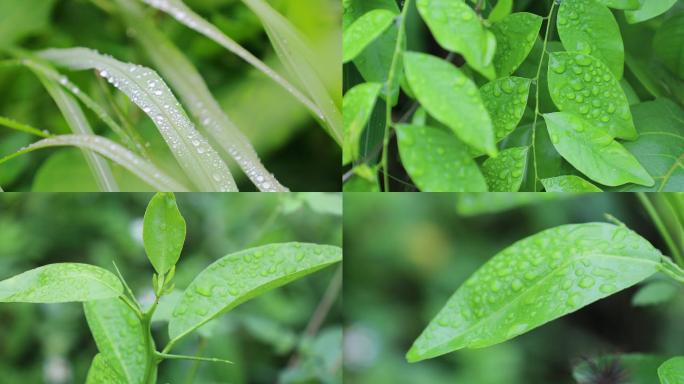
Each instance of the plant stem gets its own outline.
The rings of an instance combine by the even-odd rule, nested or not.
[[[662,258],[662,262],[660,265],[659,270],[668,276],[677,281],[684,284],[684,271],[668,257],[664,256]]]
[[[384,187],[385,192],[390,192],[389,181],[388,158],[388,153],[390,137],[390,131],[392,124],[392,110],[393,86],[396,74],[396,70],[401,53],[405,35],[406,22],[405,21],[408,10],[410,6],[411,0],[405,0],[404,5],[397,21],[399,25],[395,47],[385,88],[387,93],[386,96],[386,116],[383,142],[382,163]]]
[[[537,190],[538,172],[536,146],[536,126],[538,118],[540,114],[539,105],[539,81],[544,58],[547,52],[547,45],[552,23],[553,12],[555,8],[556,2],[552,1],[549,13],[546,19],[547,23],[543,44],[542,51],[536,74],[534,79],[535,89],[535,107],[534,118],[532,128],[532,140],[531,144],[533,155],[534,180],[533,191],[536,192]]]
[[[147,353],[147,363],[144,383],[149,384],[154,384],[156,375],[156,371],[159,361],[158,356],[154,343],[151,330],[151,320],[159,302],[159,297],[155,295],[155,300],[154,302],[148,311],[144,312],[141,321],[144,332],[145,342],[145,346]]]
[[[657,229],[666,243],[671,253],[677,262],[678,263],[683,263],[682,256],[678,248],[673,241],[666,227],[659,214],[651,202],[648,198],[643,192],[638,192],[637,196],[656,226]]]
[[[156,353],[156,357],[163,359],[189,360],[197,361],[210,362],[216,362],[228,364],[235,364],[231,361],[217,358],[203,357],[196,356],[178,355],[162,353]]]

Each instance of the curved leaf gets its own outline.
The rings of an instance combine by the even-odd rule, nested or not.
[[[183,293],[183,297],[174,309],[169,326],[169,334],[172,340],[176,340],[198,328],[202,325],[242,303],[267,291],[290,282],[342,260],[342,249],[334,246],[299,243],[283,243],[262,246],[245,250],[225,256],[212,264],[199,274],[195,278]]]
[[[633,24],[645,21],[658,16],[668,11],[678,0],[639,0],[641,4],[639,9],[632,11],[625,11],[625,16],[628,22]]]
[[[483,176],[475,162],[471,157],[467,147],[452,134],[436,128],[411,125],[400,125],[396,127],[399,150],[402,163],[416,185],[421,191],[430,192],[487,192],[487,185]]]
[[[343,42],[343,63],[350,61],[357,57],[365,48],[382,34],[391,24],[395,17],[395,13],[382,9],[376,9],[365,14],[355,21],[344,31]]]
[[[237,191],[235,183],[227,166],[208,142],[196,129],[185,113],[185,112],[164,82],[153,70],[137,65],[124,63],[86,48],[71,48],[69,49],[51,49],[40,52],[41,56],[57,64],[76,70],[97,69],[100,75],[106,79],[125,94],[151,118],[176,159],[187,175],[201,191]]]
[[[684,382],[684,356],[672,358],[664,362],[658,369],[658,376],[660,380],[661,384],[678,384]]]
[[[343,99],[344,133],[343,154],[343,165],[357,159],[359,155],[359,143],[360,137],[370,117],[383,84],[375,83],[362,83],[348,90]]]
[[[87,322],[104,362],[115,372],[129,384],[143,384],[146,371],[147,355],[145,348],[145,337],[142,325],[136,314],[120,299],[107,299],[84,303],[84,309]]]
[[[505,77],[485,84],[480,90],[482,100],[491,118],[494,130],[495,140],[498,142],[510,134],[517,126],[521,119],[526,108],[531,80],[518,77]]]
[[[595,127],[578,115],[565,112],[559,112],[544,115],[548,131],[554,146],[563,158],[588,177],[595,181],[608,186],[616,186],[632,182],[651,187],[655,182],[634,156],[629,153],[625,148],[604,131]]]
[[[494,68],[491,63],[492,59],[487,53],[490,38],[487,33],[474,10],[461,0],[416,0],[416,6],[421,16],[429,28],[437,42],[446,50],[462,54],[471,67],[490,79],[495,77]]]
[[[548,192],[602,192],[602,190],[591,183],[578,176],[572,175],[567,175],[565,176],[561,176],[543,179],[541,181],[547,193]]]
[[[96,354],[88,371],[86,380],[86,384],[127,384],[107,363],[101,354]]]
[[[499,22],[493,24],[491,29],[496,37],[497,45],[496,52],[493,59],[493,63],[498,77],[503,77],[511,75],[523,62],[532,49],[539,34],[543,19],[539,16],[531,13],[521,12],[511,14]]]
[[[489,158],[483,163],[482,171],[491,192],[517,192],[520,188],[524,177],[526,162],[527,164],[528,147],[516,147],[502,150],[496,158]]]
[[[494,7],[488,16],[488,20],[493,23],[503,20],[506,17],[511,14],[513,6],[512,0],[499,0]]]
[[[0,302],[56,303],[85,301],[109,298],[120,296],[123,291],[123,287],[117,276],[102,268],[88,264],[74,263],[55,263],[36,268],[4,280],[0,282]]]
[[[640,0],[597,0],[598,2],[615,9],[631,10],[635,10],[641,8]]]
[[[162,275],[167,273],[177,262],[184,244],[186,235],[186,223],[177,206],[175,196],[171,193],[157,193],[150,201],[144,215],[143,228],[143,237],[144,247],[148,258],[154,267],[158,274]]]
[[[419,102],[436,119],[451,128],[462,141],[476,149],[485,152],[491,156],[495,156],[497,151],[494,142],[494,134],[491,120],[477,89],[476,85],[470,79],[451,63],[436,57],[422,53],[406,52],[404,56],[404,62],[405,74]]]
[[[558,32],[564,47],[569,51],[576,51],[594,56],[604,62],[617,79],[622,78],[624,66],[624,47],[618,24],[612,13],[607,7],[592,0],[564,0],[560,6],[557,19]]]
[[[663,63],[666,67],[681,79],[684,79],[684,44],[681,43],[684,41],[684,12],[681,12],[665,21],[656,31],[653,41],[653,50],[655,54]]]
[[[473,274],[455,293],[414,343],[407,355],[408,361],[417,361],[437,356],[463,348],[480,348],[503,342],[637,283],[655,273],[661,257],[660,252],[640,236],[623,226],[601,223],[565,225],[546,230],[517,242],[497,254]]]
[[[637,135],[633,122],[627,99],[621,87],[606,65],[598,59],[585,54],[573,52],[550,53],[548,76],[549,88],[553,101],[562,112],[573,112],[581,116],[594,125],[605,129],[611,136],[626,139],[636,139]]]

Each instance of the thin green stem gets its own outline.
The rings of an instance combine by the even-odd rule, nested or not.
[[[115,270],[126,291],[129,295],[132,302],[132,304],[127,303],[127,304],[135,306],[135,310],[139,317],[142,317],[142,309],[137,301],[133,292],[129,285],[127,283],[114,260],[112,262]]]
[[[648,198],[644,192],[638,192],[637,196],[656,226],[657,229],[666,243],[670,251],[677,263],[681,263],[684,262],[681,255],[680,251],[674,242],[664,223],[659,214],[651,202]]]
[[[164,360],[190,360],[197,361],[212,362],[216,362],[228,364],[235,364],[231,361],[217,358],[202,357],[196,356],[178,355],[163,353],[156,353],[157,357]]]
[[[670,277],[674,280],[684,284],[684,271],[667,256],[662,256],[662,262],[659,266],[659,271]]]
[[[144,312],[141,322],[145,333],[145,348],[147,352],[147,363],[144,383],[149,384],[153,384],[155,379],[155,374],[159,361],[157,357],[158,352],[156,351],[151,330],[151,320],[159,302],[159,298],[157,295],[154,302],[148,311]]]
[[[398,19],[399,27],[391,64],[385,88],[386,92],[386,116],[383,142],[382,163],[384,187],[385,193],[390,191],[389,183],[388,154],[390,136],[390,131],[392,124],[392,103],[394,83],[399,59],[402,49],[405,34],[406,24],[405,20],[412,0],[406,0],[401,13]]]
[[[552,1],[549,13],[546,19],[547,23],[543,44],[542,51],[534,81],[535,87],[535,107],[534,118],[532,128],[532,140],[531,144],[533,155],[534,181],[533,192],[537,191],[538,172],[536,146],[536,127],[539,114],[540,116],[539,103],[539,81],[543,64],[544,58],[547,53],[547,45],[552,24],[551,22],[556,3]]]
[[[0,116],[0,125],[19,131],[32,134],[40,137],[47,138],[52,137],[52,135],[36,128],[30,126],[26,124],[21,123],[5,117]]]

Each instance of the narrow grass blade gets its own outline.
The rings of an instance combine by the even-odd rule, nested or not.
[[[0,116],[0,125],[4,126],[8,128],[27,133],[46,138],[52,136],[48,133],[40,130],[25,124],[16,121],[2,116]]]
[[[179,163],[188,176],[201,191],[238,191],[235,183],[226,164],[203,136],[197,131],[172,93],[165,83],[154,71],[139,65],[124,63],[86,48],[72,48],[70,49],[51,49],[40,52],[41,56],[56,63],[76,70],[83,69],[97,69],[99,74],[124,93],[151,118]]]
[[[12,154],[0,159],[0,165],[7,161],[24,154],[43,148],[65,146],[73,146],[92,151],[115,162],[123,167],[157,190],[162,191],[176,191],[181,192],[188,191],[188,188],[183,185],[164,173],[152,163],[136,155],[122,146],[106,138],[94,135],[61,135],[41,140],[30,145]]]
[[[175,90],[188,109],[206,132],[220,148],[233,158],[258,189],[265,192],[283,192],[288,191],[262,164],[256,152],[249,141],[223,111],[212,95],[203,79],[197,70],[181,51],[163,34],[157,29],[145,14],[136,1],[132,0],[117,0],[125,23],[130,30],[134,32],[135,37],[155,66]]]
[[[329,133],[340,145],[342,142],[342,116],[323,83],[317,74],[317,70],[313,64],[315,55],[296,28],[284,17],[276,11],[264,0],[242,0],[260,19],[271,41],[276,52],[283,63],[292,75],[296,77],[321,110],[324,120],[328,127]]]

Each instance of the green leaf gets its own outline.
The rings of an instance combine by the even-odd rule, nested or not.
[[[658,384],[656,372],[658,367],[666,358],[656,355],[634,354],[622,354],[620,355],[605,355],[590,359],[584,360],[573,368],[573,377],[578,383],[589,384],[596,380],[596,376],[597,372],[606,372],[608,369],[611,373],[616,368],[625,373],[628,378],[630,384]]]
[[[682,161],[684,157],[684,111],[675,103],[667,99],[659,99],[636,105],[633,109],[635,124],[640,137],[634,142],[625,143],[625,148],[632,153],[656,181],[655,185],[649,188],[632,184],[618,189],[622,191],[651,191],[676,192],[684,190],[684,165]]]
[[[658,376],[662,384],[679,384],[684,382],[684,356],[678,356],[670,359],[664,362],[658,369]]]
[[[305,202],[312,211],[321,214],[329,214],[339,216],[343,214],[342,195],[339,193],[309,192],[300,194],[301,199]]]
[[[101,356],[109,367],[128,383],[133,384],[142,384],[146,373],[147,357],[145,346],[145,335],[140,321],[135,313],[121,299],[109,299],[86,302],[83,306],[88,325],[94,338]]]
[[[157,193],[150,201],[148,205],[144,216],[143,231],[143,237],[144,247],[148,258],[159,275],[165,274],[177,263],[185,241],[186,233],[186,223],[177,206],[175,196],[171,193]]]
[[[491,192],[517,192],[521,186],[524,176],[527,161],[528,147],[516,147],[502,150],[496,158],[489,158],[483,163],[482,171]]]
[[[488,47],[491,43],[487,31],[482,27],[478,14],[461,0],[416,0],[416,6],[421,16],[426,23],[437,42],[446,50],[462,54],[469,65],[490,80],[494,78],[495,74],[491,56],[494,51],[488,52]]]
[[[352,23],[365,14],[373,10],[380,9],[391,11],[395,15],[399,14],[399,9],[395,0],[343,0],[343,28],[346,30]]]
[[[343,100],[344,130],[343,155],[343,165],[355,160],[359,158],[359,142],[361,134],[366,126],[370,117],[383,84],[375,83],[362,83],[347,91]]]
[[[488,83],[483,86],[480,90],[482,100],[491,118],[494,130],[495,140],[500,141],[511,133],[517,126],[521,119],[526,108],[531,80],[518,77],[504,77]]]
[[[497,76],[502,77],[509,76],[521,65],[532,49],[539,34],[543,19],[539,16],[534,14],[521,12],[511,14],[502,20],[493,24],[491,29],[496,37],[497,45],[496,51],[493,61],[496,71]]]
[[[42,30],[49,26],[50,16],[55,0],[26,0],[22,1],[0,1],[0,48],[6,48],[11,46],[26,37]]]
[[[430,358],[463,348],[480,348],[503,342],[635,284],[656,273],[661,256],[660,252],[644,239],[624,226],[602,223],[586,223],[565,225],[546,230],[517,242],[497,254],[473,274],[455,293],[414,343],[406,358],[411,362]]]
[[[684,12],[680,12],[667,20],[657,29],[653,41],[653,50],[655,54],[663,63],[666,67],[681,79],[684,79],[684,44],[680,43],[684,40]]]
[[[366,163],[353,168],[353,175],[343,184],[343,192],[379,192],[380,190],[377,172],[373,171]]]
[[[668,11],[678,0],[639,0],[641,4],[640,8],[633,11],[625,11],[625,16],[628,22],[632,24],[642,22],[658,16]]]
[[[550,58],[548,74],[549,88],[553,101],[562,112],[572,112],[582,116],[590,123],[607,131],[611,136],[626,139],[636,139],[637,135],[633,122],[627,99],[621,87],[606,65],[598,59],[585,54],[573,52],[550,53]]]
[[[571,197],[574,195],[569,193],[563,194],[526,192],[517,192],[513,193],[461,193],[457,195],[457,202],[456,209],[459,215],[464,216],[475,216],[483,214],[488,214],[497,213],[533,204],[549,201],[554,201],[563,198]]]
[[[382,9],[378,9],[369,12],[362,16],[345,29],[343,37],[343,64],[355,58],[387,29],[392,23],[395,17],[395,13]]]
[[[558,34],[567,51],[577,51],[585,54],[589,54],[604,62],[617,79],[622,78],[624,66],[624,48],[618,24],[612,13],[607,7],[592,0],[564,0],[560,6],[557,19]]]
[[[602,190],[579,176],[571,175],[564,175],[566,176],[561,176],[543,179],[541,181],[547,193],[548,192],[602,192]]]
[[[561,156],[581,172],[591,179],[599,183],[610,186],[616,186],[632,182],[651,187],[655,182],[634,156],[608,134],[577,115],[565,112],[558,112],[544,115],[547,127],[552,143]]]
[[[86,384],[127,384],[107,363],[101,354],[97,353],[93,359],[87,375]]]
[[[615,9],[632,10],[640,9],[641,5],[639,0],[598,0],[598,2]]]
[[[495,146],[493,129],[491,120],[475,84],[455,66],[444,60],[427,54],[406,52],[404,56],[404,67],[407,78],[419,102],[433,117],[453,130],[462,141],[476,149],[484,152],[491,156],[495,156],[497,151]]]
[[[506,17],[511,14],[513,6],[512,0],[498,0],[496,4],[488,16],[488,20],[493,23],[503,20]]]
[[[674,297],[680,289],[669,281],[652,281],[640,288],[632,298],[632,305],[637,306],[646,306],[660,304],[668,301]]]
[[[14,276],[0,282],[0,302],[56,303],[85,301],[116,297],[122,294],[123,287],[117,276],[102,268],[88,264],[74,263],[56,263],[39,267]]]
[[[342,260],[342,249],[334,246],[299,243],[283,243],[262,246],[245,250],[225,256],[212,264],[196,276],[184,292],[183,297],[174,309],[169,326],[169,334],[172,340],[176,340],[218,316],[229,311],[238,305],[270,290],[300,278]]]
[[[487,192],[487,184],[475,161],[471,158],[468,147],[451,134],[440,129],[425,126],[407,125],[400,125],[396,127],[399,150],[402,163],[413,181],[420,190],[426,192]]]

